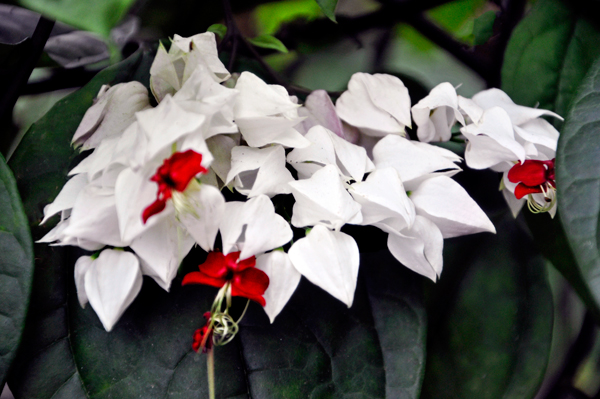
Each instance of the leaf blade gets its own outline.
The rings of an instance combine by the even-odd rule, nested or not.
[[[28,308],[33,272],[33,246],[31,236],[14,177],[5,162],[4,158],[0,154],[0,386],[3,386],[10,366],[16,355],[18,346],[20,344]]]

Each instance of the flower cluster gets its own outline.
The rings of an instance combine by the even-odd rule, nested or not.
[[[57,213],[61,220],[41,241],[60,245],[75,245],[95,253],[76,262],[75,278],[80,304],[90,303],[106,329],[110,331],[140,290],[143,275],[149,276],[168,291],[182,260],[196,244],[208,253],[207,260],[183,279],[183,284],[206,284],[220,289],[205,326],[195,333],[194,349],[210,348],[214,342],[226,342],[238,328],[228,313],[232,295],[247,298],[261,304],[272,322],[281,311],[304,277],[350,307],[353,302],[359,267],[359,250],[354,238],[341,230],[345,224],[373,226],[387,233],[387,246],[398,262],[435,282],[442,271],[443,238],[496,230],[486,215],[452,176],[460,171],[458,154],[427,142],[451,139],[453,124],[460,123],[468,143],[465,156],[468,166],[506,171],[505,189],[538,200],[554,191],[552,156],[556,144],[548,123],[538,117],[549,112],[516,106],[500,91],[486,91],[469,100],[458,96],[452,86],[444,82],[411,109],[410,94],[400,79],[389,75],[356,73],[335,105],[323,90],[310,93],[303,106],[281,86],[270,85],[248,71],[232,78],[218,58],[214,34],[205,33],[189,38],[175,37],[168,52],[161,46],[151,69],[151,91],[159,105],[151,107],[146,89],[136,81],[102,89],[94,105],[86,113],[73,139],[73,144],[92,152],[68,174],[72,176],[52,203],[44,208],[44,222]],[[421,142],[406,139],[405,130],[415,120]],[[243,195],[245,201],[227,201],[222,193],[231,190]],[[294,205],[282,210],[273,205],[283,198]]]
[[[563,120],[559,115],[547,110],[516,105],[506,93],[498,89],[485,90],[468,99],[456,94],[455,90],[449,83],[442,83],[433,89],[430,94],[413,107],[413,117],[418,126],[418,138],[425,142],[449,140],[452,134],[451,129],[457,123],[461,125],[460,132],[467,142],[465,153],[465,160],[468,166],[475,169],[490,169],[503,173],[503,179],[500,187],[509,206],[515,217],[526,201],[531,212],[548,212],[553,217],[556,211],[556,188],[554,178],[554,161],[559,133],[550,123],[541,117],[545,115]]]

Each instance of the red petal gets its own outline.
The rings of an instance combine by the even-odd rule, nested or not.
[[[535,187],[531,187],[526,185],[522,183],[519,183],[516,187],[514,192],[516,199],[520,199],[529,194],[539,193],[543,193],[540,187],[539,186]]]
[[[142,217],[143,223],[145,224],[150,217],[154,215],[159,213],[165,209],[166,204],[166,200],[162,200],[158,199],[143,210]]]
[[[516,164],[508,171],[508,180],[514,183],[522,183],[528,186],[538,186],[547,182],[546,171],[547,173],[546,162],[534,160],[527,160],[522,164]]]
[[[228,255],[228,266],[235,272],[233,273],[238,273],[243,271],[256,265],[256,260],[255,256],[252,256],[243,260],[238,260],[240,252],[236,252]],[[231,262],[229,256],[231,255],[235,255],[235,261]]]
[[[184,191],[191,180],[200,173],[208,173],[207,169],[201,165],[202,159],[202,155],[190,149],[184,152],[177,152],[173,154],[169,160],[169,176],[174,185],[175,189],[181,192]]]
[[[227,281],[223,278],[218,278],[207,275],[201,272],[190,272],[183,277],[182,285],[195,284],[201,284],[213,286],[219,288],[223,286]]]
[[[199,265],[199,268],[201,272],[211,277],[225,279],[225,278],[229,271],[225,256],[221,252],[213,251],[209,252],[207,258],[203,264]]]
[[[253,268],[249,268],[239,273],[236,273],[232,281],[232,295],[244,297],[255,301],[259,303],[263,306],[265,306],[266,302],[262,296],[268,287],[269,283],[269,278],[263,271]]]

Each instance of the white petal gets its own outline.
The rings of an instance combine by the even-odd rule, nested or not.
[[[461,131],[469,141],[465,153],[465,159],[468,166],[475,169],[485,169],[503,161],[524,161],[525,157],[525,151],[521,144],[517,142],[514,136],[513,126],[507,113],[502,109],[498,107],[494,107],[485,111],[480,120],[479,124],[473,124],[465,126]]]
[[[239,92],[234,108],[234,112],[236,124],[240,118],[246,118],[281,115],[292,111],[297,113],[298,105],[292,102],[284,89],[284,94],[274,86],[269,85],[251,72],[243,72],[238,79],[235,87]]]
[[[116,85],[108,91],[112,91],[110,98],[107,102],[105,112],[99,126],[90,133],[80,138],[78,142],[85,139],[81,149],[85,150],[95,148],[105,139],[108,137],[120,135],[125,129],[135,121],[135,113],[150,108],[148,93],[146,88],[141,83],[133,81]]]
[[[221,193],[216,187],[201,183],[199,191],[193,191],[189,193],[189,199],[190,203],[193,207],[193,213],[185,213],[179,215],[179,219],[183,224],[191,235],[201,248],[208,252],[212,250],[225,209],[225,200]]]
[[[519,125],[544,115],[552,116],[557,118],[563,120],[559,115],[551,111],[517,105],[512,101],[508,95],[501,90],[496,88],[492,88],[481,92],[473,96],[473,101],[485,110],[495,107],[500,107],[508,113],[513,124]]]
[[[299,147],[306,147],[311,143],[292,127],[299,123],[300,119],[290,119],[280,116],[259,116],[257,117],[236,117],[236,122],[241,133],[249,146],[254,147],[262,147],[271,144],[280,144],[286,147],[294,148]]]
[[[131,253],[117,250],[105,249],[92,264],[85,276],[85,291],[92,307],[96,312],[106,331],[110,331],[118,320],[140,291],[142,283],[142,276],[137,257]]]
[[[145,135],[147,140],[147,145],[144,156],[144,160],[147,161],[153,158],[160,152],[165,149],[169,149],[173,143],[187,135],[194,133],[201,133],[202,126],[205,121],[205,116],[185,111],[168,95],[157,107],[140,112],[135,115],[142,131]]]
[[[110,88],[108,85],[103,85],[93,105],[85,113],[72,139],[72,143],[78,146],[82,144],[86,137],[88,137],[100,124],[106,112],[106,106],[110,97],[111,97]]]
[[[458,109],[458,99],[455,88],[449,82],[444,82],[433,88],[428,95],[412,107],[412,114],[416,124],[418,125],[417,134],[421,142],[441,141],[448,141],[451,136],[451,127],[458,121],[464,126],[464,119]]]
[[[449,151],[426,143],[422,143],[405,139],[404,138],[390,135],[380,140],[373,149],[374,162],[377,168],[393,167],[398,172],[403,183],[407,190],[413,190],[423,180],[432,176],[442,174],[451,176],[457,173],[461,169],[454,163],[461,159]]]
[[[339,97],[336,103],[336,109],[339,117],[347,123],[358,128],[365,134],[380,137],[389,134],[404,135],[404,128],[411,125],[410,108],[410,99],[408,91],[400,79],[390,75],[378,74],[372,75],[364,73],[355,73],[348,84],[348,90]]]
[[[310,281],[350,307],[352,306],[359,268],[359,249],[352,237],[343,233],[331,231],[325,227],[319,225],[314,227],[306,237],[296,241],[289,251],[289,256],[295,268]]]
[[[443,248],[443,238],[441,233],[435,224],[429,220],[421,216],[417,215],[412,228],[403,230],[400,234],[389,234],[388,239],[388,248],[395,258],[408,268],[430,279],[435,282],[437,278],[441,273],[443,264],[442,252]]]
[[[415,211],[413,203],[408,197],[398,173],[394,168],[388,167],[389,168],[377,169],[368,176],[365,182],[356,183],[352,185],[349,191],[352,196],[361,206],[361,212],[363,216],[363,220],[361,224],[368,225],[390,218],[402,218],[405,222],[404,228],[413,224],[415,216]]]
[[[301,275],[292,264],[287,253],[278,250],[259,256],[256,260],[256,268],[266,273],[269,278],[269,285],[264,295],[266,303],[264,309],[272,323],[287,303],[296,289],[301,279]]]
[[[464,116],[470,119],[471,123],[478,124],[484,110],[472,100],[458,95],[458,103],[459,109]]]
[[[314,226],[318,224],[324,224],[333,229],[339,229],[346,223],[352,223],[359,224],[362,220],[359,204],[354,201],[343,185],[336,167],[332,165],[327,165],[312,175],[311,179],[289,182],[296,201],[293,208],[292,224],[297,227]]]
[[[81,174],[76,176],[75,176],[65,183],[65,184],[53,202],[44,207],[44,217],[40,224],[44,224],[48,219],[59,212],[73,207],[79,194],[88,183],[87,174]]]
[[[449,177],[439,176],[424,181],[416,190],[412,192],[410,198],[414,204],[418,215],[424,216],[435,223],[441,231],[444,238],[448,238],[481,232],[495,232],[494,226],[477,204],[459,184]]]
[[[115,198],[113,190],[91,185],[89,185],[82,190],[77,198],[69,219],[70,223],[63,233],[66,235],[118,247],[126,246],[129,242],[122,239],[120,233]]]
[[[85,276],[88,271],[92,265],[93,261],[92,257],[88,256],[82,256],[78,258],[75,264],[74,272],[74,276],[77,293],[78,300],[82,308],[85,308],[85,306],[88,302],[88,298],[85,289]]]
[[[202,64],[207,66],[210,71],[215,75],[215,79],[220,82],[228,79],[230,75],[226,68],[220,60],[218,54],[215,34],[212,32],[206,32],[187,38],[183,38],[175,39],[176,45],[186,45],[189,39],[192,43],[192,46],[187,45],[190,49],[183,77],[185,81],[195,69],[196,65]]]
[[[272,203],[268,197],[261,195],[244,202],[226,202],[225,211],[220,227],[223,249],[223,253],[227,254],[236,251],[241,251],[240,259],[245,259],[251,256],[260,254],[270,250],[284,245],[292,239],[293,233],[288,223],[280,216],[276,214]]]
[[[174,59],[169,56],[162,43],[159,43],[159,47],[150,70],[150,84],[151,90],[157,101],[160,103],[167,94],[172,95],[181,88],[181,82],[173,63]]]
[[[231,151],[236,145],[235,140],[228,136],[224,135],[217,135],[206,140],[206,144],[214,159],[210,166],[219,178],[224,182],[227,180],[227,175],[231,167]]]
[[[150,181],[150,177],[156,172],[148,169],[135,172],[130,169],[125,169],[118,177],[115,187],[115,198],[120,232],[124,241],[130,241],[164,218],[173,216],[174,211],[171,201],[167,201],[167,207],[161,212],[152,216],[148,219],[145,225],[142,220],[142,214],[145,208],[151,204],[156,200],[157,192],[157,184]]]
[[[152,277],[164,290],[169,291],[171,282],[176,275],[179,266],[182,260],[189,252],[194,244],[194,241],[191,236],[181,229],[173,218],[163,220],[144,232],[133,241],[130,246],[139,257],[143,274]]]
[[[293,177],[286,167],[285,154],[283,147],[279,145],[275,145],[263,149],[259,149],[242,146],[234,147],[231,152],[231,168],[227,176],[226,183],[228,185],[236,177],[234,187],[241,193],[250,197],[254,197],[263,194],[271,197],[278,194],[290,194],[290,189],[287,183],[294,180]]]
[[[336,112],[335,106],[332,101],[328,93],[324,90],[315,90],[308,95],[305,102],[304,107],[298,110],[300,116],[304,116],[308,117],[301,123],[305,133],[309,131],[311,127],[318,125],[322,126],[333,132],[340,137],[346,139],[343,128],[342,123]]]
[[[543,119],[539,118],[514,127],[515,133],[527,142],[544,146],[556,152],[557,142],[559,137],[559,133],[550,123]]]

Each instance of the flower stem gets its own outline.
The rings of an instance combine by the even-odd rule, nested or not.
[[[208,350],[207,357],[207,369],[208,379],[209,395],[209,399],[215,399],[215,389],[214,366],[214,347]]]

